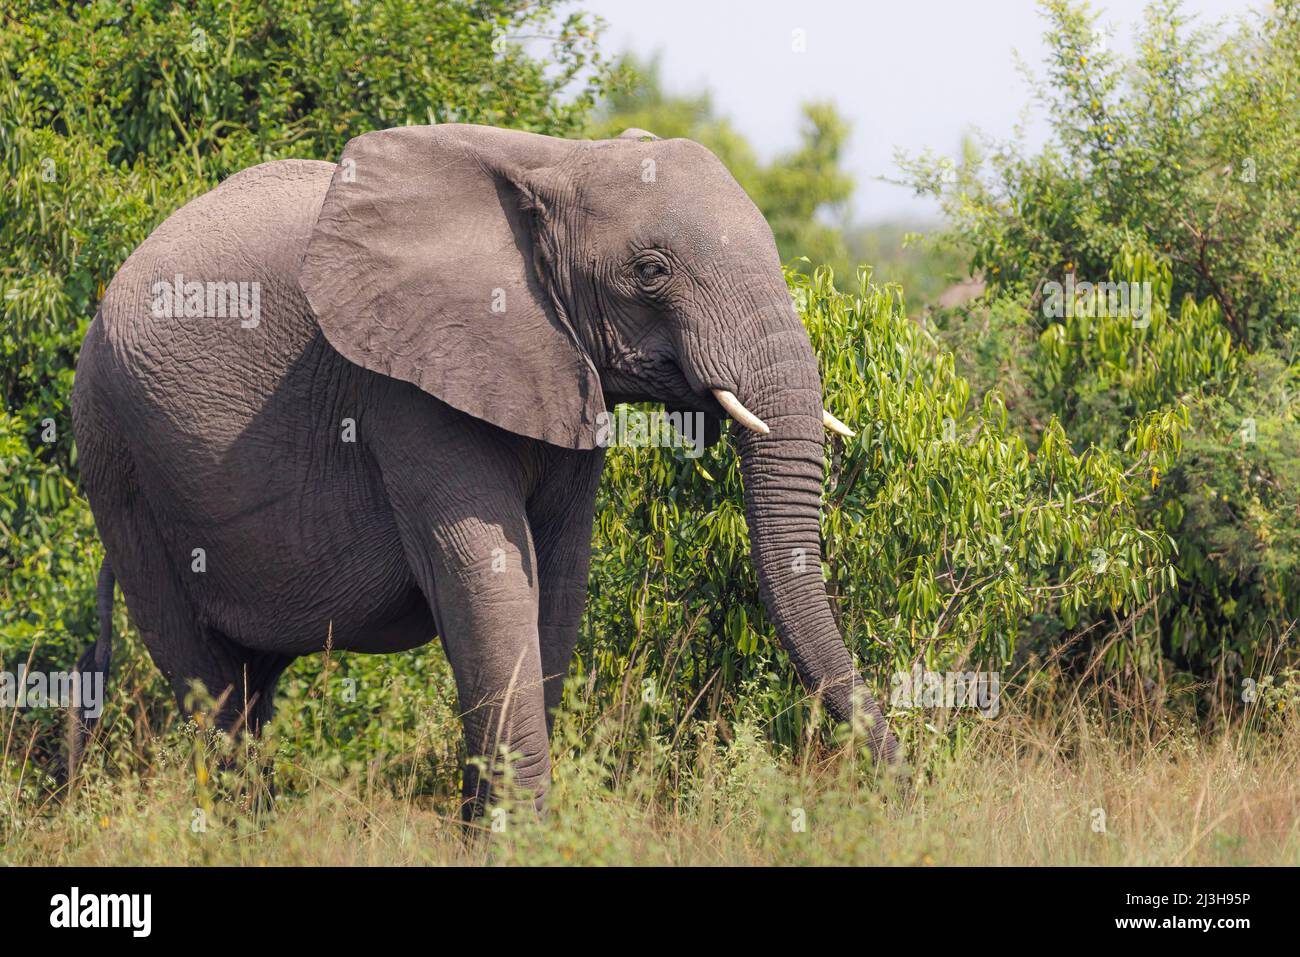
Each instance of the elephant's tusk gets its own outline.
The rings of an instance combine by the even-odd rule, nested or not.
[[[823,425],[829,430],[848,438],[855,437],[855,432],[827,410],[823,410]]]
[[[711,389],[712,393],[730,417],[743,426],[763,435],[771,433],[769,427],[760,419],[748,410],[731,391],[720,389]]]

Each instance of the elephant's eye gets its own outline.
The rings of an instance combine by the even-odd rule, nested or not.
[[[664,262],[657,259],[645,259],[635,264],[634,271],[638,283],[644,287],[651,287],[656,285],[669,275],[669,266]]]

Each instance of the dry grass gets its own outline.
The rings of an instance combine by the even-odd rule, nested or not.
[[[1121,722],[1126,732],[1106,734],[1096,711],[1077,704],[1048,720],[1005,712],[997,720],[963,719],[936,728],[909,717],[901,725],[914,768],[906,778],[877,776],[852,742],[834,748],[812,741],[797,754],[774,755],[755,726],[739,723],[723,739],[717,723],[685,725],[676,743],[603,717],[564,714],[557,735],[555,780],[544,819],[517,805],[504,808],[469,841],[454,819],[455,800],[446,788],[424,795],[416,784],[375,783],[374,776],[328,770],[324,757],[275,756],[282,791],[269,811],[248,798],[261,786],[253,771],[215,774],[216,750],[204,734],[178,728],[160,737],[141,770],[94,768],[65,800],[0,795],[0,864],[119,864],[362,865],[373,864],[606,864],[1263,865],[1300,864],[1300,740],[1291,727],[1234,728],[1208,738],[1167,716]]]

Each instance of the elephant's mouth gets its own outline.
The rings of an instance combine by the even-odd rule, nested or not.
[[[760,435],[769,435],[771,430],[765,422],[746,407],[732,391],[716,388],[711,391],[718,406],[734,421],[740,425]],[[822,424],[826,430],[848,438],[853,438],[857,434],[828,410],[822,409]]]
[[[761,435],[769,435],[771,430],[765,422],[747,408],[731,390],[716,388],[711,391],[718,405],[725,411],[728,416],[742,426]]]
[[[610,404],[648,400],[662,402],[674,408],[704,413],[718,419],[729,419],[760,435],[768,435],[771,431],[767,423],[747,407],[737,394],[735,385],[719,382],[697,383],[685,366],[674,358],[648,359],[644,356],[629,353],[623,356],[607,370],[603,378],[604,391]],[[826,430],[851,438],[856,434],[828,410],[823,409],[822,420]]]
[[[670,362],[675,377],[688,386],[690,399],[686,401],[680,398],[669,400],[675,405],[705,412],[719,418],[728,418],[745,428],[760,435],[769,435],[771,431],[768,424],[748,406],[738,392],[736,383],[723,381],[715,376],[704,382],[691,372],[689,366],[674,360]],[[856,434],[828,410],[822,409],[822,422],[825,430],[850,438]],[[778,405],[777,412],[783,415],[785,410]]]
[[[635,351],[621,353],[601,371],[602,388],[610,404],[621,402],[663,402],[691,408],[696,411],[710,411],[717,415],[717,410],[706,404],[700,405],[693,388],[681,367],[674,359],[664,356],[657,356]]]

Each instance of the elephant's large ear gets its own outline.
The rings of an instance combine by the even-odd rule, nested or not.
[[[347,359],[367,369],[411,383],[453,407],[512,432],[571,448],[594,448],[598,416],[605,409],[598,374],[539,273],[544,257],[535,244],[535,220],[547,216],[547,179],[581,144],[533,134],[463,125],[397,128],[363,135],[348,142],[324,200],[303,264],[300,284],[329,343]]]

